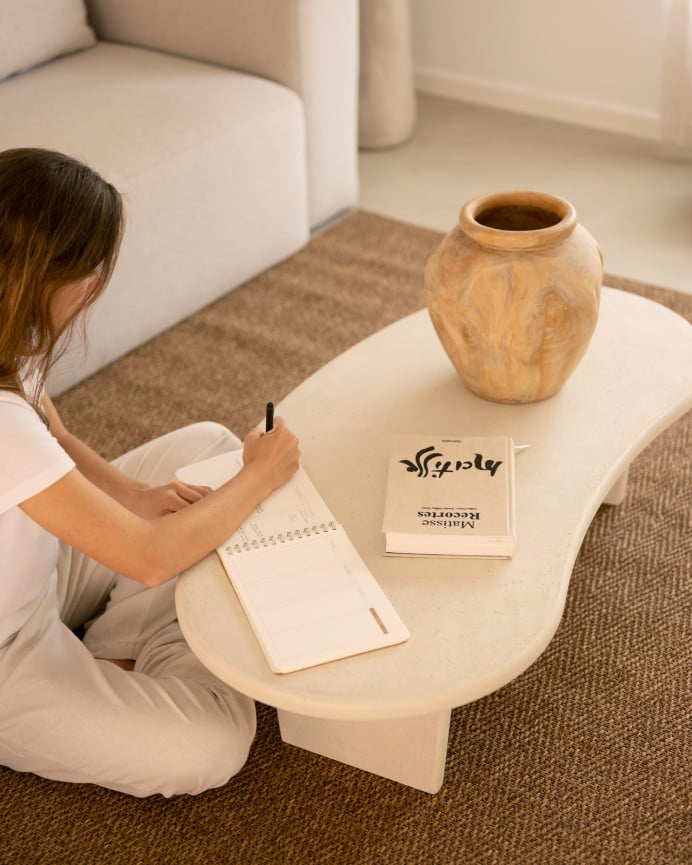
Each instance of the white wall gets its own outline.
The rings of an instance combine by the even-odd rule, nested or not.
[[[664,49],[665,21],[669,0],[410,0],[414,63],[417,88],[425,92],[648,138],[659,137],[659,96]]]

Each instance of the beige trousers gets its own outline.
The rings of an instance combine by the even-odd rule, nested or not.
[[[96,784],[136,796],[193,794],[225,783],[244,766],[255,732],[255,703],[216,678],[193,656],[177,624],[174,601],[175,579],[154,590],[119,576],[68,546],[62,544],[57,573],[39,607],[9,644],[0,650],[0,764],[57,780]],[[241,446],[237,438],[216,423],[195,424],[162,437],[123,456],[115,462],[126,473],[155,484],[168,482],[178,467]],[[134,672],[124,671],[103,658],[133,658],[136,662]],[[81,641],[73,631],[83,626],[87,629]]]

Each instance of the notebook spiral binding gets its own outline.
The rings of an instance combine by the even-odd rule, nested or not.
[[[254,539],[240,543],[228,544],[224,546],[224,551],[229,555],[237,555],[255,550],[259,550],[332,531],[336,531],[337,525],[333,520],[327,523],[299,528],[265,538]]]

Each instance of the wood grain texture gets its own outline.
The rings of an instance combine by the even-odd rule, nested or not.
[[[584,355],[596,325],[603,269],[602,258],[596,241],[577,221],[573,206],[563,200],[543,194],[517,191],[476,198],[462,208],[458,224],[451,229],[429,261],[424,279],[429,313],[442,344],[462,381],[476,394],[486,399],[508,403],[526,403],[542,400],[558,392]]]

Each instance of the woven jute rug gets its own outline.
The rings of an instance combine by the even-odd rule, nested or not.
[[[691,568],[692,414],[665,431],[634,463],[624,504],[597,512],[575,566],[562,623],[547,650],[524,674],[491,696],[453,711],[444,787],[433,797],[281,743],[274,709],[258,706],[258,737],[246,768],[225,787],[194,797],[136,799],[92,786],[63,784],[0,769],[0,863],[77,863],[125,865],[242,863],[246,865],[461,863],[468,865],[568,865],[688,865],[692,860],[690,821]],[[327,360],[375,330],[423,306],[422,279],[425,262],[440,240],[441,234],[358,211],[315,238],[302,251],[60,397],[57,404],[69,426],[109,458],[168,429],[199,419],[218,419],[242,435],[259,420],[268,394],[277,401]],[[607,276],[606,283],[650,297],[692,319],[692,297]]]

